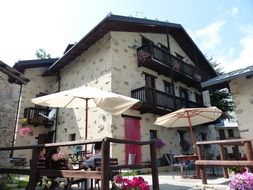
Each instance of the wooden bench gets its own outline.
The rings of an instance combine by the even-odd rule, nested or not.
[[[224,178],[228,178],[228,172],[227,168],[233,166],[245,167],[249,167],[251,171],[253,167],[253,154],[252,145],[251,143],[252,139],[232,139],[230,140],[221,140],[196,142],[197,147],[198,159],[195,163],[199,168],[200,169],[200,173],[202,180],[202,184],[207,184],[207,181],[205,172],[204,168],[208,166],[209,167],[222,167]],[[224,146],[235,146],[233,145],[239,146],[243,146],[246,156],[247,160],[225,160],[225,155]],[[215,144],[219,146],[220,148],[220,159],[222,160],[205,160],[202,154],[203,154],[203,146],[206,145],[212,145]]]

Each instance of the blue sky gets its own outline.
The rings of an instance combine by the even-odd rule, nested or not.
[[[6,63],[12,65],[19,60],[30,59],[35,58],[35,51],[41,47],[54,57],[60,57],[68,43],[72,43],[78,41],[109,13],[152,19],[156,19],[181,24],[187,31],[204,54],[211,56],[224,66],[224,71],[228,71],[253,65],[253,1],[249,0],[190,0],[124,0],[95,0],[91,1],[85,0],[25,0],[21,1],[15,0],[9,0],[7,1],[0,1],[0,22],[1,26],[0,45],[0,59]]]

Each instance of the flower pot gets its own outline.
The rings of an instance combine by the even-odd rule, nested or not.
[[[136,154],[133,154],[129,153],[128,158],[128,165],[132,165],[136,162],[135,161]]]

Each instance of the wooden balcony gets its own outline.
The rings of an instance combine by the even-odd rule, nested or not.
[[[151,44],[150,45],[137,48],[137,58],[138,64],[139,66],[143,66],[159,73],[160,74],[171,77],[173,75],[174,80],[182,82],[190,86],[200,87],[201,78],[202,78],[200,71],[194,66],[186,63],[182,60],[170,54],[165,50],[155,45]]]
[[[134,108],[142,113],[152,113],[160,115],[166,114],[182,108],[186,108],[203,107],[203,103],[198,103],[186,100],[182,98],[168,94],[164,92],[151,88],[145,86],[137,89],[132,90],[131,95],[134,98],[138,99],[142,102]]]
[[[32,125],[35,127],[38,126],[50,127],[53,126],[54,122],[54,121],[48,119],[40,115],[40,113],[44,115],[48,116],[48,115],[51,110],[46,108],[30,107],[24,109],[24,117],[27,118],[27,124]]]

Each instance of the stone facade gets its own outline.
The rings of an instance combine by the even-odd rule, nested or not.
[[[161,43],[166,45],[166,34],[159,34],[127,32],[109,32],[79,56],[62,69],[60,73],[60,91],[66,90],[85,85],[96,87],[103,90],[121,94],[127,96],[131,96],[131,90],[145,86],[145,79],[142,73],[148,73],[156,77],[156,88],[161,91],[164,91],[163,81],[172,81],[169,77],[159,75],[155,72],[144,67],[138,67],[136,52],[136,48],[142,46],[141,36],[145,36],[156,43]],[[114,116],[98,108],[90,108],[88,111],[88,139],[108,137],[125,138],[125,121],[123,116]],[[166,145],[165,147],[157,151],[159,157],[164,153],[169,153],[178,154],[182,152],[179,143],[179,135],[176,129],[169,129],[159,126],[153,125],[157,115],[148,113],[142,114],[134,110],[127,110],[124,114],[130,116],[136,117],[140,119],[140,128],[141,140],[149,140],[150,136],[150,130],[156,130],[158,137],[165,141]],[[60,108],[58,114],[58,119],[56,131],[56,142],[68,141],[74,133],[77,139],[84,138],[84,128],[86,120],[84,109],[72,109]],[[20,115],[22,118],[22,111],[26,107],[34,106],[29,100],[35,97],[38,92],[51,93],[57,90],[58,81],[53,77],[42,77],[41,74],[45,68],[32,68],[26,70],[25,74],[31,81],[22,92],[22,105]],[[175,55],[175,52],[179,53],[185,57],[185,61],[189,64],[194,64],[192,60],[188,57],[174,39],[170,35],[171,53]],[[112,157],[117,157],[121,163],[125,162],[125,147],[122,145],[113,145],[111,152]],[[208,139],[216,139],[216,133],[214,127],[197,127],[193,129],[198,140],[201,140],[199,135],[201,131],[207,132]],[[189,97],[191,101],[195,101],[195,93],[202,94],[198,90],[187,86],[180,82],[175,82],[175,89],[176,95],[179,96],[179,87],[187,88],[189,92]],[[37,127],[34,137],[23,139],[21,138],[17,139],[17,144],[31,144],[36,143],[34,138],[40,133],[46,132],[44,128]],[[143,147],[141,152],[143,161],[147,161],[149,157],[149,151],[148,147]],[[185,138],[189,141],[189,134],[187,131]],[[20,156],[25,154],[29,153],[19,153]],[[72,149],[66,149],[66,151],[72,151]]]
[[[253,130],[252,125],[252,116],[251,114],[253,110],[253,78],[251,77],[249,78],[239,77],[237,78],[232,80],[229,84],[232,96],[234,100],[235,106],[236,106],[235,111],[238,122],[238,126],[240,131],[241,137],[251,139],[252,137]]]
[[[12,145],[13,138],[15,127],[15,121],[18,103],[19,97],[20,85],[8,82],[8,77],[7,75],[0,72],[0,132],[0,147],[11,147]],[[10,152],[5,151],[1,151],[0,154],[0,165],[6,165],[8,159],[10,155]]]
[[[21,104],[18,117],[18,124],[17,131],[21,129],[22,127],[22,123],[21,121],[23,117],[24,119],[24,109],[28,107],[34,107],[35,105],[30,101],[31,99],[36,97],[39,93],[45,93],[47,94],[52,93],[57,91],[57,86],[58,84],[56,80],[56,77],[42,77],[41,74],[45,71],[46,67],[41,67],[37,68],[34,68],[26,69],[24,73],[25,76],[30,79],[30,82],[26,85],[22,87],[21,95]],[[37,144],[37,138],[39,134],[44,134],[49,133],[47,132],[54,129],[52,128],[47,129],[43,126],[38,126],[36,127],[32,127],[34,134],[31,136],[27,135],[23,137],[18,134],[17,133],[15,144],[16,146],[29,145]],[[31,150],[19,150],[14,152],[14,156],[17,157],[25,157],[29,160],[31,157]]]

